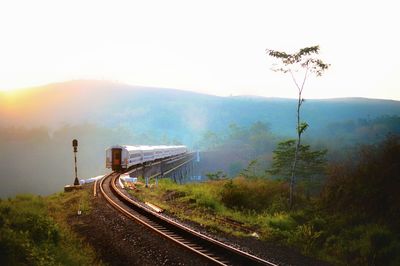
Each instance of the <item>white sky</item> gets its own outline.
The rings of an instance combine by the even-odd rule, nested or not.
[[[184,1],[111,1],[1,0],[0,5],[0,89],[11,89],[73,79],[101,79],[114,80],[130,84],[182,89],[217,95],[257,95],[279,97],[296,97],[296,90],[289,76],[270,71],[272,60],[265,55],[266,48],[292,52],[304,47],[319,44],[321,48],[321,57],[332,66],[322,78],[309,78],[304,97],[309,98],[343,97],[352,96],[393,99],[400,100],[400,11],[399,4],[394,1],[381,0],[377,1],[316,1],[307,0],[295,1],[228,1]]]

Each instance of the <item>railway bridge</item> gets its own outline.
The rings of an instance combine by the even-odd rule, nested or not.
[[[199,162],[199,156],[198,152],[192,152],[179,155],[171,158],[167,158],[162,160],[144,163],[141,167],[134,167],[133,169],[129,169],[125,173],[132,177],[144,177],[147,187],[150,181],[153,180],[157,183],[159,178],[170,178],[176,182],[181,183],[188,177],[194,174],[196,169],[196,162]]]

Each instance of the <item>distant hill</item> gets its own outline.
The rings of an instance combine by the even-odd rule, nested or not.
[[[160,136],[166,135],[186,143],[191,144],[208,129],[217,132],[225,130],[229,124],[234,123],[245,127],[257,121],[267,122],[274,133],[287,136],[293,135],[295,123],[296,99],[267,98],[250,96],[228,97],[221,97],[171,89],[142,87],[102,81],[71,81],[62,83],[57,83],[35,88],[22,90],[15,93],[0,95],[0,126],[19,126],[32,127],[43,126],[55,129],[63,125],[75,125],[83,123],[93,123],[107,127],[123,127],[136,132],[154,134]],[[400,101],[357,98],[340,98],[342,99],[307,100],[303,107],[303,118],[311,125],[308,134],[315,135],[328,125],[342,121],[373,118],[384,115],[400,115]]]
[[[47,194],[60,190],[64,185],[73,181],[74,174],[71,141],[75,138],[79,139],[78,158],[78,178],[87,178],[106,173],[104,162],[106,146],[117,144],[152,144],[182,143],[192,147],[203,148],[209,143],[202,141],[206,132],[212,131],[220,143],[230,136],[229,125],[235,123],[238,127],[232,128],[250,128],[255,122],[260,121],[268,124],[274,137],[267,139],[251,139],[250,142],[273,145],[281,137],[294,136],[296,100],[248,96],[232,97],[220,97],[170,89],[141,87],[101,81],[70,81],[29,89],[0,93],[0,179],[3,183],[0,187],[0,198],[25,192]],[[400,132],[400,117],[389,117],[393,115],[400,115],[400,102],[394,101],[354,98],[324,100],[307,100],[303,107],[303,119],[311,125],[304,138],[319,141],[331,150],[340,149],[347,144],[357,144],[361,139],[365,142],[375,142],[388,132]],[[243,142],[240,148],[231,141],[230,148],[217,154],[222,159],[209,169],[225,169],[245,167],[246,163],[255,156]],[[271,154],[265,154],[265,160],[271,159]],[[266,151],[274,147],[259,147]]]

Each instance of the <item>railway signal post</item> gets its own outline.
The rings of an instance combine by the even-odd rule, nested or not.
[[[75,165],[75,177],[74,184],[75,186],[79,185],[79,181],[77,177],[77,159],[76,154],[77,152],[78,142],[75,138],[72,142],[72,145],[74,149],[74,153]]]

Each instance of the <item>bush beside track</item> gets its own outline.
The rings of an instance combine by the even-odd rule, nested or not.
[[[71,224],[68,224],[68,217],[73,215],[77,216],[78,207],[82,212],[82,216],[90,211],[88,196],[89,191],[82,190],[69,193],[60,193],[45,197],[30,195],[18,195],[14,198],[4,199],[0,201],[0,261],[2,265],[102,265],[101,261],[97,258],[94,250],[85,243],[84,240],[71,230]]]

